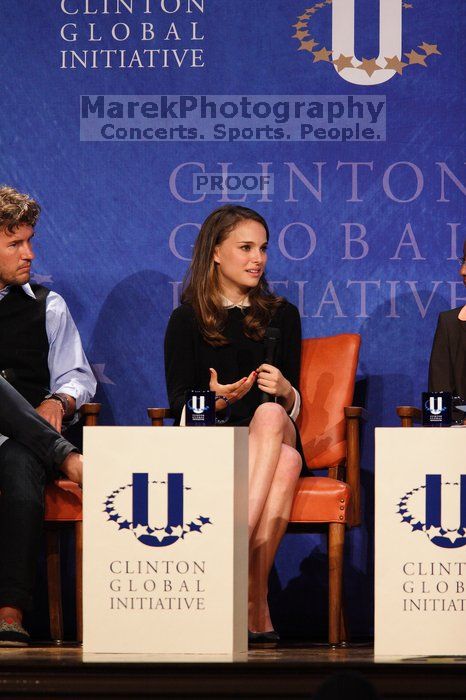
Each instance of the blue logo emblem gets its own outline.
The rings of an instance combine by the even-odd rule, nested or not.
[[[188,402],[188,406],[191,411],[196,414],[202,414],[209,410],[210,406],[206,404],[205,395],[198,396],[194,395]]]
[[[401,522],[410,526],[412,532],[417,531],[424,532],[434,545],[444,548],[458,548],[466,545],[466,475],[461,475],[460,482],[446,482],[442,484],[441,474],[426,474],[426,484],[410,490],[399,500],[397,513],[402,516]],[[459,499],[459,526],[455,528],[450,521],[453,516],[453,523],[458,524],[457,515],[453,515],[452,508],[448,508],[451,503],[456,509]],[[443,505],[444,512],[442,515],[442,501]]]
[[[425,403],[424,405],[427,411],[432,415],[440,415],[446,412],[448,407],[445,405],[443,405],[442,397],[435,397],[431,396]]]
[[[166,481],[149,481],[148,473],[132,473],[132,483],[121,486],[109,494],[104,503],[104,513],[108,516],[107,521],[113,522],[117,525],[119,530],[130,530],[142,544],[153,547],[163,547],[171,545],[191,533],[201,533],[204,526],[212,523],[210,518],[200,515],[185,522],[184,511],[184,494],[192,488],[184,486],[184,475],[180,473],[169,473]],[[157,521],[157,514],[149,513],[149,505],[150,499],[160,497],[162,489],[166,491],[167,503],[167,521],[165,525]]]

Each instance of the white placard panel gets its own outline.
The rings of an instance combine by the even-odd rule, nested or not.
[[[375,504],[375,653],[379,656],[446,655],[466,655],[466,428],[376,428]]]
[[[248,428],[93,427],[84,429],[84,478],[83,645],[85,654],[201,654],[233,656],[247,651],[248,485]]]

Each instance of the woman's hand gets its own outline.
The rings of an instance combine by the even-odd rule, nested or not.
[[[287,411],[293,406],[295,395],[291,384],[283,375],[279,369],[269,364],[264,363],[256,370],[258,387],[262,391],[266,393],[277,397],[283,405]]]
[[[218,376],[216,370],[210,367],[210,374],[211,376],[209,386],[210,390],[215,392],[216,395],[225,396],[231,404],[241,399],[244,395],[248,393],[256,380],[257,374],[255,371],[251,372],[249,376],[242,379],[234,383],[222,385],[218,381]],[[222,401],[218,408],[224,408],[223,401]]]

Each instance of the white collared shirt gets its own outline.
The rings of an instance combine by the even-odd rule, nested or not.
[[[228,309],[235,308],[246,308],[250,307],[250,303],[248,295],[245,296],[241,302],[237,303],[235,303],[231,301],[226,297],[222,295],[221,294],[222,304],[223,306]]]

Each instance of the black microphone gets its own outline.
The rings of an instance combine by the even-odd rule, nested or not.
[[[8,368],[0,370],[0,376],[2,376],[5,380],[11,384],[13,384],[16,379],[16,374],[14,370],[15,369]]]
[[[264,343],[265,347],[264,354],[264,363],[274,365],[276,359],[279,341],[281,336],[281,332],[279,328],[267,327],[265,334]],[[261,392],[260,404],[276,400],[274,396],[265,392]]]

